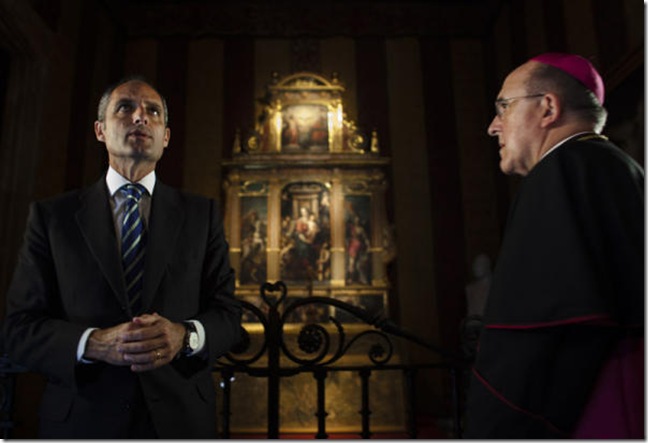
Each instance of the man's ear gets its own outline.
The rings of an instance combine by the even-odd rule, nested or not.
[[[105,137],[103,123],[99,121],[95,121],[94,125],[94,129],[97,140],[105,143]]]
[[[560,100],[556,94],[552,93],[547,93],[542,99],[541,105],[543,110],[542,121],[542,127],[547,127],[555,123],[561,117],[562,113],[562,104]]]
[[[171,132],[169,127],[166,127],[165,130],[164,140],[164,144],[163,146],[165,149],[168,145],[170,140]]]

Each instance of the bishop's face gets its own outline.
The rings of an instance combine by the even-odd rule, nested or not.
[[[500,161],[500,169],[506,174],[527,175],[541,157],[540,149],[543,141],[543,134],[540,126],[543,110],[540,103],[544,94],[529,91],[528,84],[529,73],[533,66],[532,62],[521,66],[510,74],[504,82],[496,101],[496,115],[488,128],[488,134],[498,138]]]
[[[111,162],[129,160],[155,164],[161,157],[164,150],[168,145],[170,137],[170,130],[165,124],[164,107],[160,95],[151,87],[145,83],[138,81],[130,81],[117,87],[112,93],[106,109],[104,122],[95,121],[95,132],[98,140],[104,142]]]

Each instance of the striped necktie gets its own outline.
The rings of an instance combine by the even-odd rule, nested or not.
[[[144,262],[146,242],[146,230],[140,212],[139,203],[141,198],[147,191],[145,187],[139,184],[127,184],[120,188],[126,197],[125,209],[121,232],[122,246],[122,263],[128,298],[131,311],[134,315],[138,314],[141,307],[141,296],[143,281]]]

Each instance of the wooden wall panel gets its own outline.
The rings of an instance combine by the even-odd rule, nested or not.
[[[546,52],[547,48],[547,42],[546,29],[544,25],[544,12],[546,7],[545,0],[524,0],[524,5],[523,9],[524,17],[523,21],[524,25],[523,33],[517,37],[525,40],[526,46],[524,58],[528,58],[528,54],[534,55]],[[520,60],[522,63],[524,60]]]
[[[209,38],[191,41],[188,50],[188,63],[187,72],[185,126],[186,130],[183,178],[183,188],[189,191],[221,200],[223,145],[223,42],[218,39]]]
[[[407,324],[415,332],[429,339],[438,340],[438,325],[432,320],[437,318],[435,283],[436,268],[432,252],[435,248],[432,236],[432,209],[430,205],[430,183],[424,115],[423,84],[419,45],[417,40],[411,38],[389,39],[386,44],[391,138],[395,217],[398,246],[398,263],[400,310],[400,324]]]
[[[628,35],[624,23],[625,16],[624,3],[619,1],[599,0],[592,0],[594,15],[594,23],[596,31],[596,37],[598,45],[600,61],[599,65],[603,73],[607,70],[613,67],[620,54],[624,54],[627,50]]]
[[[517,65],[525,61],[528,57],[529,52],[528,47],[527,26],[526,1],[517,0],[505,4],[504,8],[508,10],[509,17],[508,38],[510,43],[512,62]]]
[[[452,100],[455,104],[455,129],[457,136],[457,145],[460,162],[461,193],[459,197],[463,204],[463,223],[465,235],[465,259],[466,271],[471,269],[473,259],[480,253],[487,253],[493,260],[499,247],[499,223],[496,203],[497,199],[493,171],[498,165],[498,146],[496,141],[486,133],[493,113],[492,107],[487,99],[485,73],[480,67],[484,65],[484,47],[480,39],[454,41],[451,45],[452,57],[450,68],[454,87]],[[470,281],[470,273],[466,272],[458,277]]]
[[[357,91],[355,45],[353,39],[344,37],[335,37],[337,38],[323,39],[320,46],[321,58],[322,74],[326,77],[330,79],[334,72],[338,73],[340,81],[345,88],[343,95],[344,109],[348,119],[352,120],[357,122],[358,115],[356,89]]]
[[[224,157],[230,158],[236,130],[240,129],[242,137],[254,128],[255,70],[255,52],[254,39],[246,37],[233,37],[224,40],[223,69],[223,131]]]
[[[594,57],[593,61],[596,61],[598,51],[591,0],[571,0],[564,3],[565,11],[566,49],[590,59]]]
[[[422,74],[425,81],[423,85],[423,98],[425,105],[426,155],[422,157],[416,154],[419,162],[425,162],[429,181],[429,201],[432,222],[430,226],[433,248],[429,250],[427,260],[433,264],[435,296],[439,315],[437,319],[440,334],[441,346],[458,347],[458,323],[463,313],[463,278],[465,263],[465,248],[462,200],[458,145],[456,129],[458,123],[455,118],[456,110],[453,95],[458,86],[452,72],[452,56],[448,39],[423,39],[421,43]],[[437,69],[441,65],[448,69]]]
[[[171,139],[156,169],[158,177],[166,183],[172,186],[181,187],[183,183],[183,175],[185,152],[185,138],[186,134],[185,123],[187,72],[187,59],[188,39],[184,37],[174,37],[161,38],[159,45],[159,50],[157,66],[157,86],[160,92],[166,96],[169,109],[169,125],[171,129]],[[173,69],[168,68],[173,65]]]
[[[355,63],[356,69],[356,90],[357,106],[361,111],[358,115],[358,126],[369,133],[376,128],[379,140],[381,153],[387,156],[391,154],[389,119],[389,101],[388,96],[385,39],[380,37],[357,38],[355,51],[356,59]]]
[[[77,34],[80,30],[78,23],[83,9],[78,0],[74,2],[68,2],[63,5],[65,16],[72,12],[76,22],[76,26],[68,20],[60,20],[60,34],[58,38],[58,46],[52,49],[50,55],[51,64],[57,68],[48,73],[46,89],[49,93],[43,98],[44,116],[41,127],[42,133],[38,167],[36,171],[37,180],[34,184],[34,198],[43,198],[62,191],[65,187],[68,149],[70,138],[72,111],[73,84],[76,66],[77,53],[81,46],[77,44]],[[83,114],[88,107],[83,103],[81,109],[77,109],[78,121],[84,120]],[[75,131],[82,132],[88,128],[80,127]],[[82,135],[78,134],[79,141]]]
[[[125,46],[123,68],[124,76],[134,75],[138,75],[142,76],[155,85],[157,85],[157,71],[158,49],[158,43],[157,39],[149,38],[141,38],[143,39],[129,40]]]
[[[645,6],[646,2],[644,0],[643,4],[637,0],[623,0],[623,21],[627,36],[628,47],[633,48],[643,47],[645,36],[645,19],[646,13]]]
[[[92,74],[96,68],[95,63],[95,53],[98,41],[98,37],[96,31],[98,20],[96,3],[90,2],[84,2],[83,6],[80,34],[86,36],[78,40],[77,62],[73,80],[71,111],[69,120],[71,128],[79,128],[78,130],[70,131],[67,145],[64,188],[68,190],[78,188],[83,185],[83,177],[85,154],[87,139],[87,124],[88,112],[91,108],[89,104],[92,100]]]
[[[545,0],[543,4],[544,8],[543,23],[547,51],[565,51],[566,49],[565,11],[564,4],[567,3],[563,0]]]

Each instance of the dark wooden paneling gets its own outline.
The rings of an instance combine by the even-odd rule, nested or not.
[[[88,120],[88,112],[95,110],[96,106],[95,98],[92,92],[92,78],[95,67],[95,62],[97,43],[97,35],[95,31],[98,25],[96,2],[83,2],[79,34],[82,36],[78,41],[76,71],[75,69],[70,111],[70,128],[76,129],[70,131],[67,148],[65,179],[65,189],[69,190],[83,186],[84,155],[87,141],[87,131],[91,131],[91,128],[87,128]]]
[[[10,70],[11,62],[11,56],[9,52],[3,48],[0,48],[0,128],[2,128],[2,124],[4,115],[5,101],[9,79]],[[2,133],[0,130],[0,143],[2,139]]]
[[[567,45],[565,25],[564,9],[563,4],[564,0],[544,0],[542,4],[544,8],[544,21],[546,32],[547,45],[548,51],[557,52],[567,52]]]
[[[423,39],[421,43],[424,99],[430,184],[430,193],[433,223],[433,241],[434,249],[432,253],[435,266],[436,293],[438,298],[439,325],[440,335],[446,348],[458,348],[460,342],[458,325],[465,314],[465,244],[458,142],[456,134],[455,108],[454,104],[451,51],[449,41],[444,39]]]
[[[31,0],[31,4],[34,9],[48,26],[52,31],[57,31],[58,27],[58,22],[60,17],[61,5],[61,0]]]
[[[527,46],[526,42],[525,7],[524,1],[516,0],[510,2],[510,28],[511,50],[512,60],[514,65],[520,65],[529,58]]]
[[[185,144],[185,130],[186,124],[185,120],[187,67],[187,51],[188,45],[186,37],[166,37],[159,40],[159,45],[157,71],[157,85],[161,93],[165,95],[169,109],[169,126],[171,130],[171,138],[170,143],[157,167],[157,171],[161,180],[170,185],[178,187],[182,187]]]
[[[223,125],[224,157],[231,157],[232,146],[237,128],[241,130],[242,140],[254,127],[254,105],[255,101],[254,92],[254,43],[252,38],[231,38],[224,41],[224,95],[223,99],[224,119]]]
[[[389,109],[387,79],[387,71],[385,47],[385,39],[380,37],[372,38],[360,38],[356,40],[356,71],[357,107],[362,111],[358,113],[358,126],[369,135],[374,128],[378,131],[381,152],[390,157],[391,151],[389,144],[390,137],[389,124]]]
[[[596,36],[599,49],[600,62],[599,65],[603,72],[612,67],[627,50],[627,34],[624,15],[623,2],[619,1],[601,0],[592,0],[592,4],[594,15],[594,19],[596,30]]]

